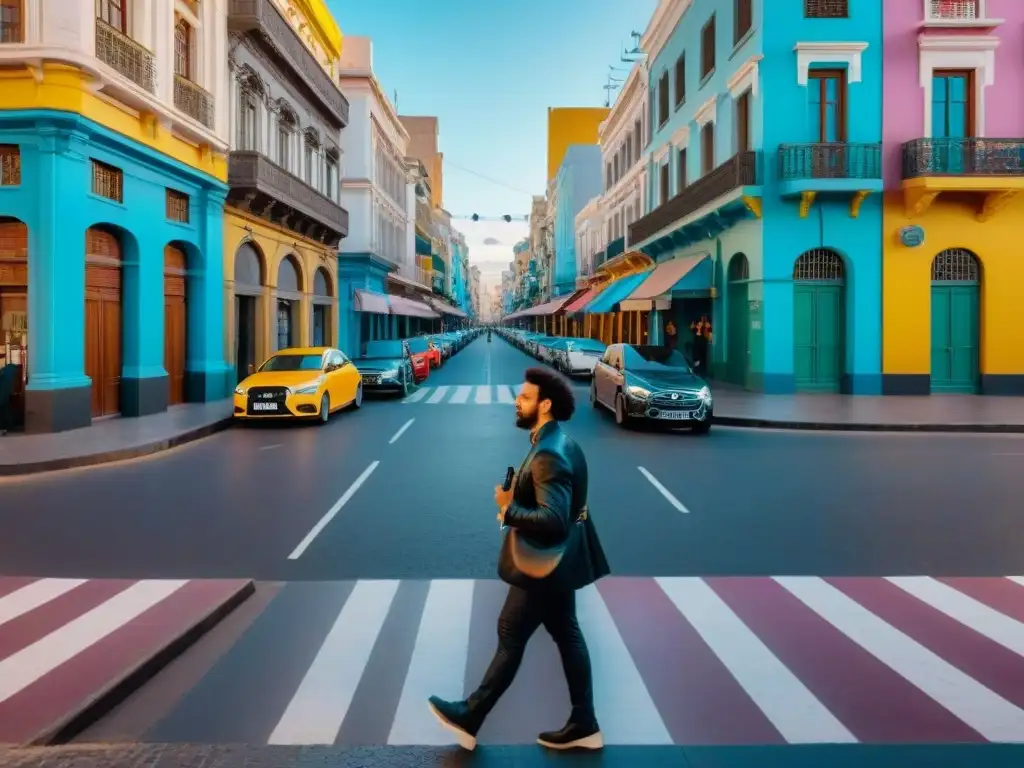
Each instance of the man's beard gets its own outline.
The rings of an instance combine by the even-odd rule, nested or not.
[[[523,414],[517,411],[516,425],[518,428],[526,430],[532,430],[535,426],[537,422],[537,412],[535,411],[530,414]]]

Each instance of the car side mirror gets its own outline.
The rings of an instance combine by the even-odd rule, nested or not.
[[[254,373],[255,367],[253,364],[249,364],[247,370],[248,374],[251,375]]]

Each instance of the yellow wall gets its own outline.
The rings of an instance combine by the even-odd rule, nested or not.
[[[931,264],[937,253],[949,248],[964,248],[974,252],[981,264],[980,329],[980,367],[983,374],[1024,374],[1024,243],[1022,239],[1024,216],[1024,195],[1007,205],[986,222],[977,222],[975,215],[981,203],[980,194],[949,199],[952,193],[942,193],[925,213],[910,219],[905,217],[902,191],[886,192],[884,203],[883,300],[883,374],[930,374],[931,305]],[[909,249],[899,242],[899,229],[910,225],[920,226],[924,232],[924,244]]]
[[[548,182],[556,175],[561,164],[568,146],[575,144],[597,144],[599,136],[598,127],[607,117],[610,111],[608,108],[548,108],[548,141],[547,156]]]
[[[27,68],[0,69],[0,110],[34,109],[39,110],[51,109],[80,114],[130,139],[223,181],[227,179],[226,157],[180,139],[157,123],[132,114],[99,97],[89,89],[90,76],[75,67],[47,63],[43,69],[42,83],[37,83]]]
[[[265,285],[262,300],[257,308],[256,356],[258,363],[269,358],[272,348],[272,292],[276,288],[279,268],[282,260],[292,254],[300,264],[302,285],[305,296],[301,303],[300,345],[308,345],[310,341],[311,296],[316,269],[323,268],[329,276],[328,286],[332,296],[337,296],[337,253],[334,249],[231,207],[225,207],[224,232],[225,316],[225,342],[226,360],[235,363],[234,330],[235,317],[234,294],[235,255],[243,242],[250,241],[263,256]],[[327,334],[327,344],[337,344],[337,301],[332,305]]]

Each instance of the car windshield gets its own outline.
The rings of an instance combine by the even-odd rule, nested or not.
[[[399,358],[403,357],[403,349],[401,341],[370,341],[366,343],[365,352],[365,357],[370,358]]]
[[[626,366],[627,370],[646,370],[650,371],[668,369],[692,373],[692,369],[683,355],[676,350],[664,347],[649,345],[631,345],[627,347]]]
[[[427,352],[429,347],[426,339],[422,338],[413,338],[408,340],[408,344],[412,353],[417,354]]]
[[[272,357],[262,365],[259,372],[298,371],[320,371],[322,364],[322,355],[284,354],[279,354]]]

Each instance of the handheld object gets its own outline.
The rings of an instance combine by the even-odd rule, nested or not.
[[[505,492],[511,489],[513,481],[515,474],[515,469],[510,465],[507,469],[505,479],[502,487]]]

